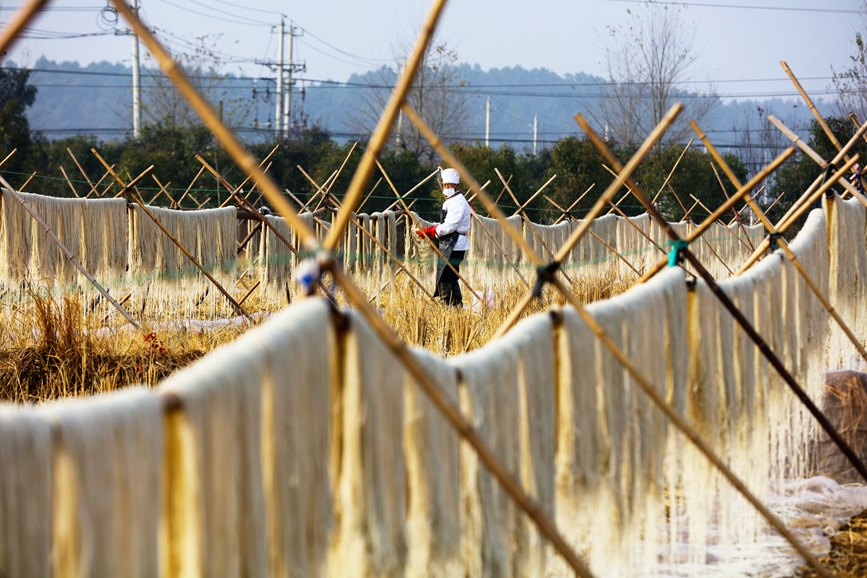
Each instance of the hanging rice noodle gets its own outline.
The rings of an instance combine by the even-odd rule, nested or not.
[[[450,361],[460,372],[459,392],[460,404],[465,417],[498,458],[503,467],[517,477],[520,471],[520,436],[515,426],[519,421],[519,352],[512,348],[503,347],[499,342],[493,342],[483,349],[459,356]],[[517,518],[514,503],[482,464],[470,446],[461,443],[461,496],[463,561],[467,577],[514,577],[515,568],[511,554],[514,550]]]
[[[401,365],[360,316],[349,313],[349,327],[344,339],[342,386],[340,394],[340,432],[339,472],[336,479],[335,512],[336,531],[328,559],[327,576],[389,577],[403,575],[406,558],[405,518],[406,502],[406,471],[401,444],[404,422],[404,373]]]
[[[0,405],[0,575],[45,578],[52,576],[51,563],[52,542],[51,537],[53,519],[52,504],[53,470],[52,466],[51,433],[49,424],[38,411],[27,407],[16,407],[9,405]]]
[[[831,200],[825,200],[825,209],[828,214],[828,240],[831,258],[828,300],[857,337],[864,343],[867,338],[867,311],[864,306],[867,301],[867,246],[865,242],[865,221],[867,217],[867,210],[857,199],[843,200],[836,196]],[[833,369],[850,369],[862,367],[860,355],[839,327],[832,325],[828,353],[828,368]]]
[[[231,577],[267,575],[268,562],[262,453],[262,429],[263,383],[266,371],[257,348],[246,346],[229,346],[216,350],[203,360],[167,379],[160,388],[162,393],[177,397],[180,408],[167,415],[165,429],[168,450],[165,467],[166,496],[161,533],[162,575]]]
[[[105,281],[122,274],[127,264],[126,239],[126,202],[122,199],[74,199],[44,196],[28,193],[18,193],[18,197],[37,213],[74,257],[93,275]],[[50,287],[58,283],[87,282],[86,278],[69,262],[63,252],[14,197],[6,191],[2,205],[2,235],[0,239],[0,257],[3,263],[2,282],[12,285],[28,280],[40,286]]]
[[[449,577],[463,574],[461,555],[461,512],[459,454],[459,436],[411,377],[407,376],[405,392],[404,453],[406,462],[408,499],[406,529],[407,551],[406,577]],[[425,371],[451,400],[457,401],[456,373],[453,367],[424,350],[418,349],[412,352]]]
[[[51,561],[53,577],[123,576],[144,578],[159,576],[158,533],[161,497],[161,457],[163,450],[162,403],[150,389],[128,389],[91,399],[76,399],[45,407],[44,414],[54,429],[53,474],[54,529]]]

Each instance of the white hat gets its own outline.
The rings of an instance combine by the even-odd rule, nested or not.
[[[457,170],[451,168],[447,168],[441,170],[441,177],[444,184],[460,184],[460,176]]]

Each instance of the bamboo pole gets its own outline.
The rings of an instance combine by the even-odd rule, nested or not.
[[[811,159],[824,170],[828,167],[828,163],[815,151],[792,131],[781,121],[773,115],[769,115],[768,120],[773,124]],[[863,204],[867,207],[867,198],[844,177],[838,180],[839,184],[855,197]],[[848,160],[848,156],[844,154],[844,159]]]
[[[438,174],[439,170],[440,169],[436,169],[425,178],[404,194],[401,198],[405,200],[408,196],[414,192],[426,183],[432,178]],[[399,201],[395,200],[384,210],[392,210],[395,206],[399,204]]]
[[[594,219],[598,216],[624,184],[628,178],[682,111],[683,106],[677,102],[666,114],[657,126],[637,150],[624,169],[597,199],[585,218],[562,246],[549,266],[556,270],[563,263],[579,240],[590,230]],[[442,144],[438,138],[417,115],[408,112],[408,116],[442,157],[446,158],[467,179],[471,186],[477,186],[473,178],[458,161]],[[488,210],[500,220],[508,234],[517,242],[525,255],[535,255],[534,251],[525,242],[522,235],[511,226],[496,206],[484,192],[479,190],[478,194]],[[526,292],[513,312],[504,322],[496,332],[495,339],[503,335],[520,317],[535,295],[536,286]],[[541,268],[544,264],[537,255],[532,265]]]
[[[471,209],[472,207],[472,203],[475,197],[475,194],[473,194],[468,198],[467,199],[468,203],[471,204]],[[488,180],[480,187],[484,190],[489,185],[491,181],[489,180]],[[500,197],[505,191],[505,189],[501,189]],[[507,182],[511,181],[512,177],[510,176]],[[499,195],[498,198],[499,200]]]
[[[694,202],[681,218],[679,222],[686,222],[694,225],[696,224],[691,215],[694,209],[698,206],[698,202]]]
[[[220,208],[225,207],[234,197],[234,192],[240,191],[243,187],[252,177],[249,173],[242,182],[241,184],[234,188],[235,189],[232,193],[224,202],[220,204]],[[257,168],[261,169],[279,147],[277,143],[265,157],[258,163]],[[268,168],[262,170],[262,174],[267,174]]]
[[[26,180],[21,186],[18,190],[23,193],[25,189],[37,174],[36,172],[33,172]]]
[[[257,280],[255,284],[251,287],[239,302],[239,305],[243,306],[243,304],[261,284],[261,280]]]
[[[358,214],[362,214],[362,208],[371,197],[372,195],[381,183],[383,179],[380,177],[359,205],[355,212]]]
[[[522,216],[524,222],[528,224],[534,236],[540,243],[548,257],[553,258],[554,254],[541,235],[533,222],[526,213],[523,207],[519,207],[518,211]],[[511,190],[503,176],[497,168],[495,168],[495,173],[503,184],[505,189],[514,202],[519,205],[517,198]],[[574,281],[570,278],[566,272],[561,270],[561,272],[570,284],[570,286],[574,285]]]
[[[766,212],[769,212],[782,198],[786,193],[784,190],[769,206]]]
[[[196,158],[208,172],[210,172],[231,194],[230,198],[235,199],[238,204],[254,215],[254,218],[273,232],[278,239],[293,253],[297,255],[299,249],[292,244],[284,235],[257,210],[225,180],[223,176],[202,157],[197,154]]]
[[[357,169],[346,193],[344,213],[336,216],[335,225],[324,242],[324,246],[328,251],[336,247],[348,217],[348,212],[355,208],[361,195],[363,186],[372,173],[380,152],[386,144],[393,124],[397,117],[408,93],[436,28],[445,5],[445,0],[435,0],[426,18],[416,43],[405,63],[397,83],[382,113],[379,121],[370,139]]]
[[[728,224],[729,227],[735,221],[749,246],[750,251],[754,251],[755,247],[752,242],[742,222],[741,215],[743,208],[741,210],[737,210],[732,206],[733,219]],[[708,162],[720,187],[727,200],[730,197],[720,176],[715,164],[712,162]]]
[[[0,55],[6,56],[16,40],[47,3],[47,0],[28,0],[28,2],[19,8],[10,20],[9,19],[0,34]]]
[[[170,181],[164,185],[153,173],[151,176],[154,181],[160,189],[160,193],[165,195],[169,200],[170,204],[169,207],[175,209],[175,208],[180,209],[178,204],[168,191],[167,188],[171,185],[171,181]]]
[[[652,199],[651,203],[655,205],[658,198],[666,186],[669,182],[675,171],[693,143],[693,139],[690,139],[682,151],[672,168],[667,175],[664,181]]]
[[[513,214],[512,216],[522,213],[526,214],[524,211],[527,206],[539,195],[544,191],[544,189],[558,176],[554,174],[532,195],[522,204],[518,208]],[[497,169],[497,173],[506,186],[506,184],[502,177]],[[519,204],[516,197],[512,196],[515,201],[517,205]]]
[[[184,192],[178,200],[178,205],[180,209],[181,204],[184,200],[190,193],[191,189],[200,177],[204,170],[204,166],[200,166],[200,167],[196,174],[187,187]]]
[[[573,201],[563,214],[556,220],[554,224],[558,224],[560,222],[565,218],[571,217],[571,212],[578,203],[594,188],[596,183],[592,183],[575,201]]]
[[[127,321],[140,331],[144,331],[142,327],[109,293],[94,277],[63,243],[49,226],[36,211],[31,208],[11,185],[0,174],[0,183],[11,198],[18,202],[28,214],[59,249],[65,257],[99,292]]]
[[[332,187],[336,182],[352,155],[358,144],[357,140],[352,146],[342,162],[342,163],[335,173],[331,181],[324,190],[323,198],[318,203],[314,210],[320,208],[321,205],[325,200]],[[359,197],[361,193],[360,187],[363,187],[364,183],[359,183]]]
[[[781,59],[780,64],[789,77],[800,94],[820,126],[838,151],[842,150],[841,144],[816,108],[812,101],[786,62]],[[847,161],[849,159],[844,156]]]
[[[76,157],[69,147],[67,147],[66,150],[69,155],[72,159],[79,172],[85,180],[90,188],[90,192],[87,194],[88,198],[91,192],[95,194],[99,197],[99,192],[91,181]]]
[[[750,208],[761,222],[769,235],[775,236],[777,244],[786,257],[790,261],[819,302],[850,340],[864,360],[867,361],[867,352],[861,342],[850,329],[815,282],[801,264],[794,252],[790,248],[788,242],[780,236],[778,231],[761,209],[754,201],[750,200]],[[735,187],[741,186],[738,178],[698,126],[697,122],[691,121],[692,127],[714,159]]]
[[[64,169],[62,165],[57,165],[60,170],[72,192],[75,198],[81,198],[70,179]]]
[[[477,300],[481,303],[486,303],[477,292],[476,292],[468,281],[443,255],[436,243],[426,235],[424,239],[434,250],[438,257],[464,284]],[[400,203],[406,214],[416,228],[420,229],[415,218],[379,161],[375,159],[376,164]]]
[[[236,254],[240,254],[256,233],[261,230],[262,226],[262,222],[257,222],[255,226],[252,228],[250,230],[243,240],[238,244]]]
[[[436,303],[434,295],[429,292],[424,286],[403,264],[398,258],[373,235],[359,223],[356,215],[351,214],[350,219],[351,223],[376,244],[379,249],[385,252],[388,257],[398,266],[398,273],[402,271],[419,287],[432,303]],[[335,207],[338,211],[342,209],[340,202],[332,196],[328,199]],[[312,177],[302,170],[304,175],[314,187],[321,188]]]
[[[827,434],[865,481],[867,481],[867,468],[823,413],[814,403],[753,326],[693,254],[687,246],[681,253],[735,320],[804,406],[811,413],[823,430]],[[674,242],[680,242],[681,238],[648,201],[634,181],[629,183],[636,197],[665,231],[669,238]],[[619,162],[604,142],[589,126],[583,118],[578,121],[587,135],[601,153],[620,171]],[[846,163],[851,166],[858,155]]]
[[[6,155],[1,161],[0,159],[0,167],[1,167],[13,156],[17,153],[17,147],[13,148],[11,152]]]
[[[850,139],[828,164],[832,166],[836,166],[860,140],[867,132],[867,121],[852,135]],[[826,174],[822,172],[813,182],[801,196],[788,210],[783,217],[783,220],[787,219],[789,216],[799,209],[801,204],[813,196],[813,192],[826,180]]]
[[[325,251],[320,253],[320,259],[345,290],[349,298],[397,356],[428,397],[477,454],[480,460],[520,508],[529,515],[541,533],[579,576],[588,577],[592,575],[531,498],[526,495],[517,481],[503,466],[463,416],[455,404],[441,391],[399,339],[384,323],[351,282],[336,265],[327,245]],[[123,0],[111,0],[114,5],[154,55],[164,72],[173,82],[242,169],[256,170],[254,160],[204,100],[154,37]],[[263,175],[262,188],[265,195],[279,213],[295,228],[303,243],[310,249],[318,250],[320,246],[313,231],[298,216],[267,175]],[[383,141],[406,92],[396,90],[392,97],[393,110],[387,107],[379,126],[383,128],[381,136],[378,128],[371,140]],[[436,0],[425,23],[423,48],[432,34],[444,5],[444,0]],[[353,181],[365,182],[371,171],[361,165]],[[352,207],[358,195],[351,183],[347,206]],[[410,61],[412,70],[416,68],[420,59],[415,57]],[[334,237],[339,237],[341,225],[332,230],[338,230]],[[408,87],[412,80],[411,76],[403,83]],[[378,146],[373,147],[377,153],[382,142],[377,142]],[[405,73],[410,65],[404,67]]]
[[[719,217],[727,211],[745,195],[749,193],[760,182],[773,172],[787,159],[794,153],[794,147],[789,147],[760,172],[751,179],[729,199],[724,203],[712,214],[687,236],[686,240],[688,244],[693,241],[701,235],[708,228],[719,219]],[[648,271],[638,282],[642,283],[647,281],[664,268],[667,263],[667,259],[663,259]]]
[[[141,209],[158,227],[172,242],[228,300],[238,314],[242,315],[253,323],[253,320],[233,297],[177,239],[166,229],[155,215],[153,215],[137,193],[129,191],[133,202],[138,205]],[[108,164],[93,147],[92,152],[97,158],[111,173],[116,182],[125,190],[129,190],[133,185],[132,181],[128,184],[124,184],[122,180],[114,171],[109,168]]]

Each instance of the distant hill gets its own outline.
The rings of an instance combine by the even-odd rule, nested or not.
[[[538,118],[538,139],[543,146],[566,136],[580,134],[573,120],[576,112],[589,113],[597,108],[605,80],[581,73],[562,76],[543,68],[529,70],[519,67],[482,69],[477,65],[461,64],[458,71],[466,84],[460,89],[466,96],[470,117],[462,133],[451,137],[472,142],[484,139],[486,99],[491,99],[491,144],[506,143],[521,151],[531,146],[534,115]],[[52,139],[77,134],[94,134],[103,140],[122,139],[131,133],[131,69],[123,65],[104,62],[82,66],[75,62],[54,62],[43,58],[34,63],[31,81],[38,89],[36,101],[28,113],[32,128]],[[358,111],[366,86],[394,79],[386,69],[353,75],[345,82],[299,82],[293,94],[293,109],[297,117],[326,129],[338,140],[363,138],[368,135],[359,134]],[[811,117],[805,106],[796,101],[772,99],[722,102],[701,124],[719,147],[736,146],[743,137],[742,131],[748,127],[757,132],[767,114],[774,113],[795,130],[803,130]],[[211,89],[211,99],[222,101],[229,117],[241,137],[251,140],[269,138],[274,106],[274,82],[263,79],[230,77],[217,89]],[[149,70],[143,73],[143,99],[147,100],[157,92]],[[825,115],[830,107],[820,100],[818,107]]]

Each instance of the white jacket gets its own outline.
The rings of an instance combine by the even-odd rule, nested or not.
[[[465,251],[470,249],[469,239],[465,236],[469,232],[471,225],[472,211],[468,202],[461,193],[457,193],[446,199],[443,204],[443,208],[446,212],[444,222],[436,226],[437,236],[442,236],[457,231],[459,235],[453,250],[458,251]]]

